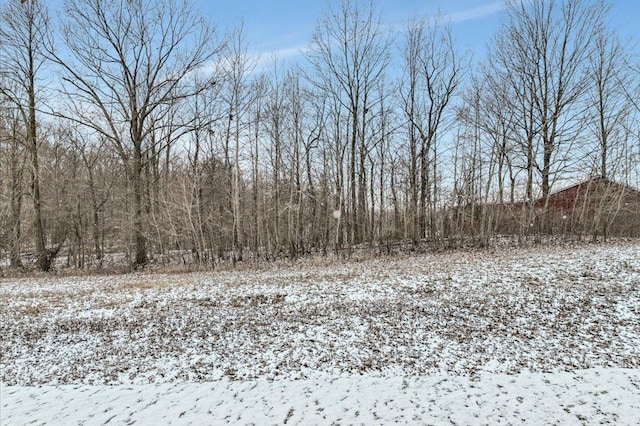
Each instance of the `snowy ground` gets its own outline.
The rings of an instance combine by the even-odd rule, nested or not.
[[[3,424],[46,423],[66,424],[220,424],[361,424],[370,425],[400,423],[423,424],[556,424],[560,425],[609,423],[619,425],[640,425],[640,374],[639,370],[607,369],[590,369],[567,373],[524,373],[516,375],[489,374],[467,377],[437,374],[428,376],[375,378],[368,375],[298,380],[282,380],[220,381],[204,383],[190,383],[182,382],[170,384],[104,386],[10,387],[4,389],[2,402]]]
[[[510,424],[522,422],[568,424],[597,423],[640,424],[640,245],[636,243],[468,252],[389,258],[349,263],[314,261],[259,270],[172,275],[147,275],[9,280],[0,281],[1,424],[46,423],[60,424],[147,423],[267,423],[405,423]]]

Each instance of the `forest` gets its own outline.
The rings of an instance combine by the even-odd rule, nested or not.
[[[501,23],[480,59],[461,49],[447,16],[414,17],[398,30],[384,22],[375,2],[348,0],[330,2],[318,20],[299,62],[254,54],[242,25],[229,29],[218,28],[186,0],[66,0],[60,11],[49,10],[44,0],[0,0],[0,268],[49,270],[56,267],[96,269],[119,260],[134,268],[167,261],[214,268],[221,262],[292,259],[315,253],[345,257],[360,247],[388,253],[398,247],[451,246],[467,240],[480,245],[507,234],[519,239],[558,234],[592,238],[615,234],[615,221],[621,219],[640,230],[640,201],[628,201],[640,185],[640,66],[631,41],[622,39],[607,21],[612,4],[598,0],[507,0]],[[573,201],[560,212],[552,198],[557,191],[588,180],[617,183]]]

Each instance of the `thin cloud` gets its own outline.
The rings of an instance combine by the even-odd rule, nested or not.
[[[294,62],[304,55],[309,50],[309,43],[304,43],[293,46],[271,49],[272,50],[261,49],[247,54],[250,65],[250,74],[257,74],[268,71],[275,61],[284,62]],[[506,9],[506,5],[504,1],[495,1],[487,4],[456,12],[453,12],[443,15],[445,21],[453,23],[457,23],[485,18],[501,12]],[[404,26],[398,23],[385,24],[392,32],[403,31]],[[219,63],[212,63],[202,68],[206,72],[211,72],[215,69],[219,70]]]
[[[255,61],[255,68],[253,72],[256,73],[265,72],[273,65],[274,61],[283,62],[295,61],[305,53],[308,49],[309,44],[301,44],[296,46],[282,48],[260,53],[257,53],[252,55]]]
[[[473,20],[480,19],[493,15],[500,12],[506,8],[505,2],[494,2],[489,4],[488,4],[461,11],[448,14],[446,16],[452,23],[456,23]]]
[[[268,71],[274,61],[283,62],[287,62],[294,61],[305,53],[308,48],[308,43],[295,46],[271,50],[266,52],[258,51],[254,51],[245,53],[242,60],[246,65],[246,72],[249,74],[258,74]],[[228,57],[219,57],[203,65],[194,72],[195,75],[208,76],[223,73],[226,66],[228,66],[228,61],[232,59]]]
[[[284,60],[297,57],[303,54],[308,48],[308,44],[301,44],[296,46],[275,49],[268,51],[259,54],[258,64],[266,62],[272,62],[274,57],[280,60]]]

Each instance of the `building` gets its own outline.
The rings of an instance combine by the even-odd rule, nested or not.
[[[640,236],[640,190],[599,176],[550,194],[547,200],[540,198],[535,203],[536,211],[540,214],[544,211],[545,203],[548,210],[548,218],[552,227],[552,232],[586,233],[591,234],[595,237],[600,236]]]

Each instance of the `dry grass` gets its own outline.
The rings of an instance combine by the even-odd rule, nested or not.
[[[284,303],[286,296],[285,294],[275,294],[271,295],[259,294],[255,294],[251,295],[247,295],[237,296],[232,297],[229,303],[230,306],[235,308],[246,307],[256,307],[262,305],[271,305],[280,304]]]
[[[124,290],[146,290],[158,288],[164,288],[170,285],[174,285],[169,281],[156,281],[136,280],[138,281],[126,282],[119,287]]]
[[[41,314],[45,312],[46,310],[43,305],[28,305],[30,306],[25,306],[19,309],[19,311],[25,315],[32,316],[40,315]]]

